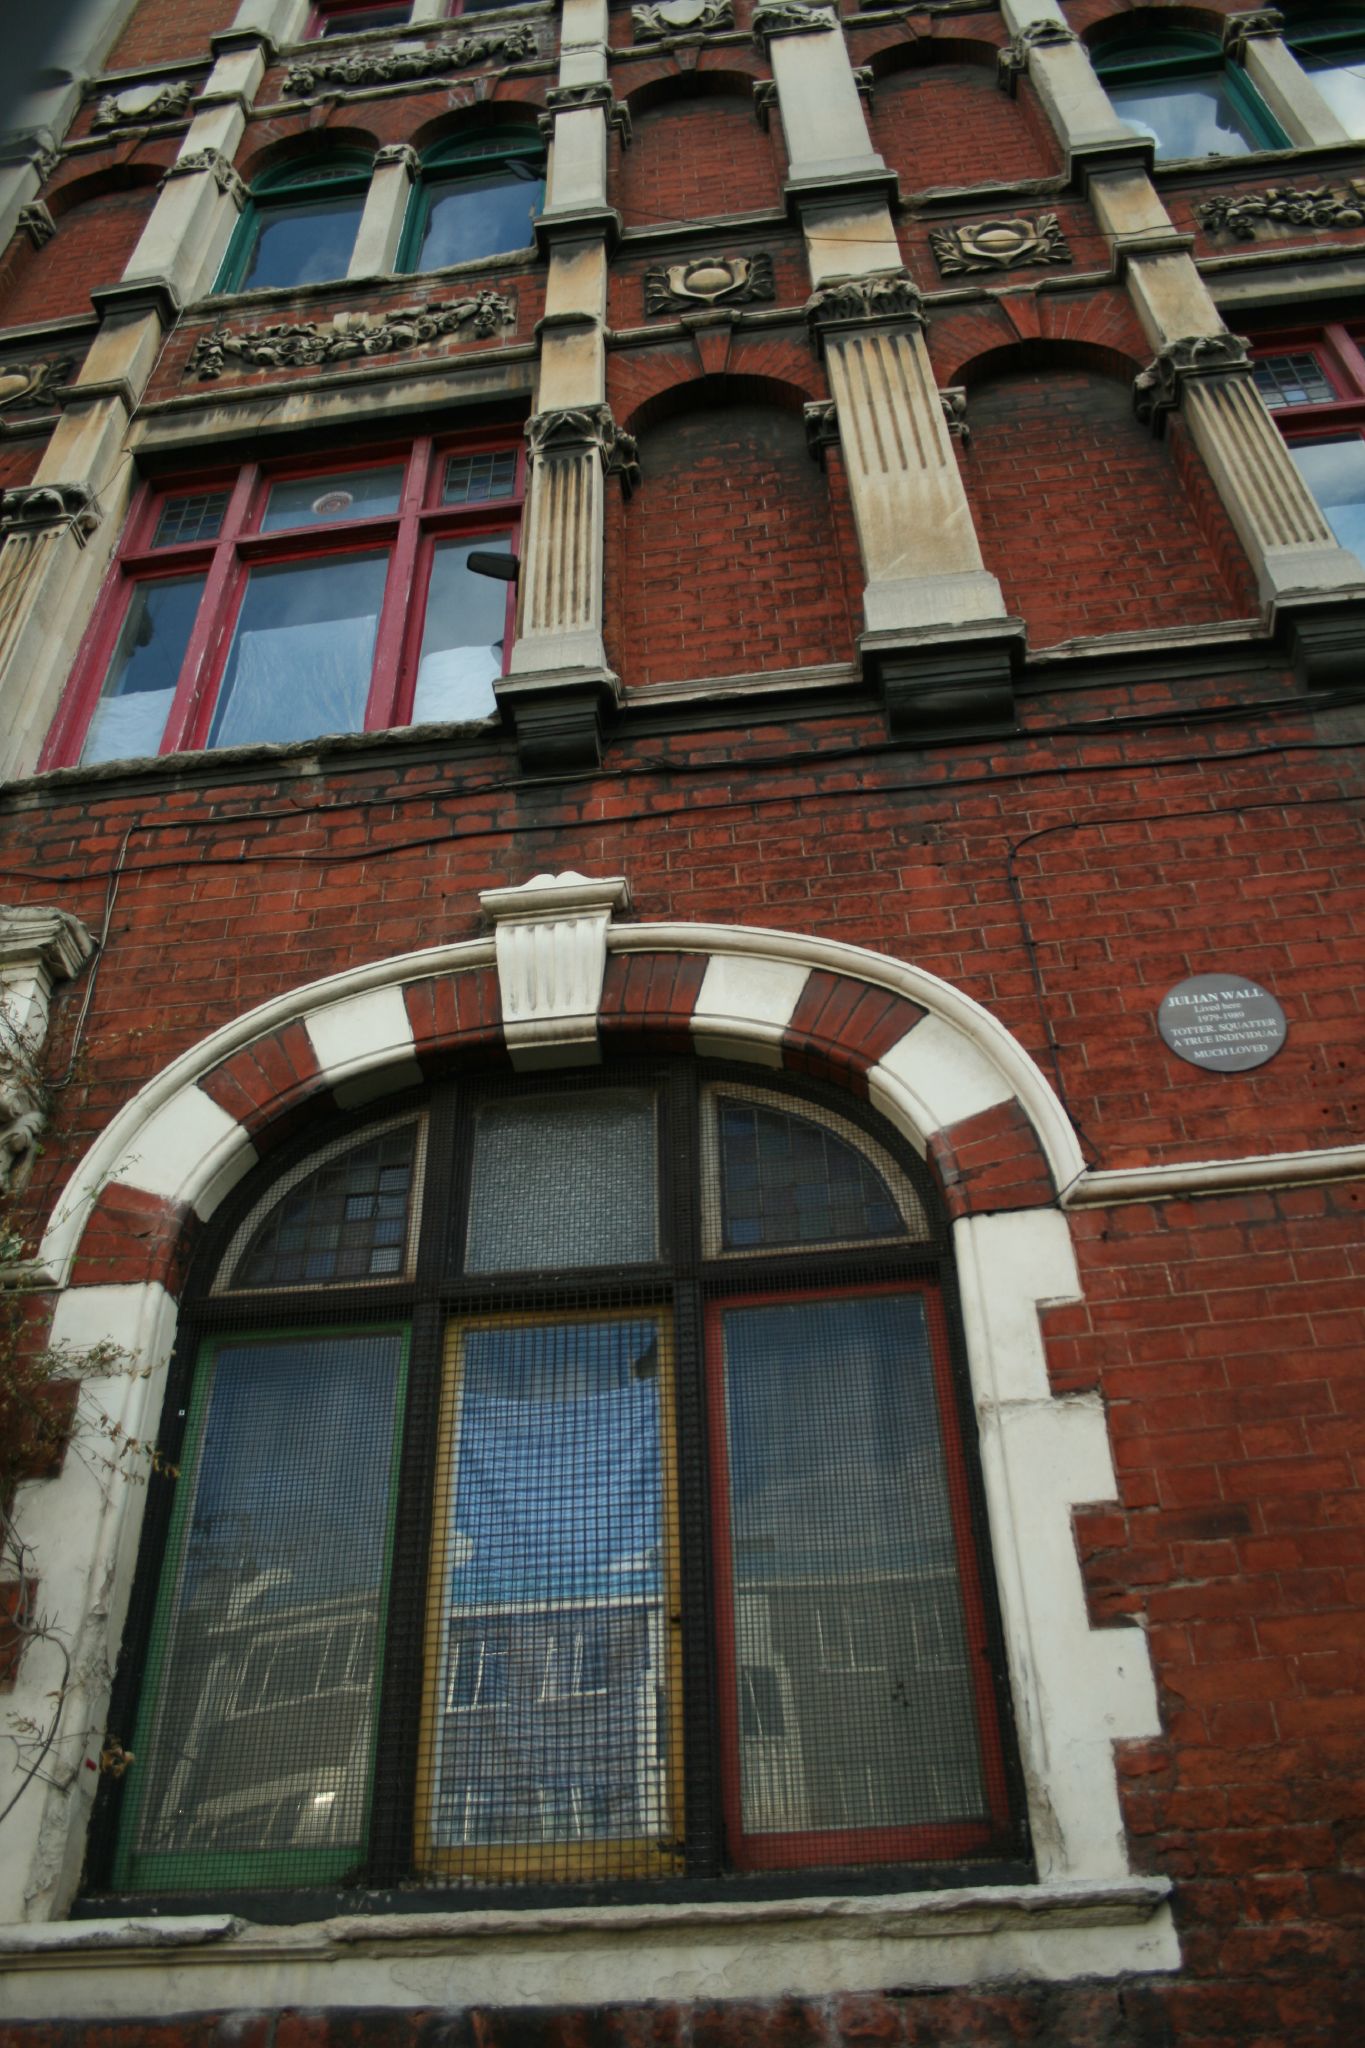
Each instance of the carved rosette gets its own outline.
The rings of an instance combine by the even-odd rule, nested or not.
[[[750,258],[704,256],[693,260],[648,270],[644,276],[645,313],[649,315],[676,310],[774,300],[775,296],[772,257],[761,251]]]
[[[1007,270],[1020,267],[1071,263],[1071,253],[1056,214],[1041,214],[1031,221],[1025,217],[1001,218],[959,227],[938,227],[930,230],[930,246],[943,276]]]
[[[616,475],[627,498],[642,480],[636,441],[618,427],[609,408],[604,402],[588,406],[553,410],[532,415],[527,421],[525,431],[533,463],[575,460],[596,453],[606,476]]]
[[[1269,224],[1307,228],[1358,227],[1365,223],[1365,180],[1352,180],[1350,192],[1323,186],[1308,188],[1270,187],[1259,193],[1247,192],[1220,194],[1195,203],[1193,210],[1196,218],[1209,233],[1226,233],[1246,242],[1255,238],[1258,226]]]
[[[7,489],[0,493],[0,536],[6,539],[24,534],[67,527],[82,545],[96,530],[103,515],[92,490],[86,485],[50,484],[31,484]]]
[[[463,340],[492,338],[516,323],[516,301],[494,291],[481,291],[470,298],[399,309],[382,316],[340,315],[327,323],[278,323],[243,332],[224,325],[198,337],[187,360],[184,375],[216,380],[227,369],[304,368],[407,351],[453,336]]]
[[[906,271],[900,270],[835,281],[818,289],[807,302],[805,312],[818,348],[837,333],[890,323],[901,329],[925,329],[929,325],[920,291]]]
[[[452,42],[392,45],[386,48],[355,48],[338,57],[323,53],[288,67],[281,88],[288,97],[309,97],[327,90],[362,90],[377,85],[395,84],[425,79],[481,62],[498,54],[509,64],[533,59],[539,54],[535,27],[522,24],[462,37]]]
[[[1247,43],[1254,40],[1278,37],[1282,35],[1285,23],[1283,14],[1273,8],[1232,14],[1224,19],[1222,34],[1224,54],[1233,61],[1244,62]]]
[[[1000,85],[1011,95],[1015,93],[1019,79],[1027,72],[1029,57],[1034,50],[1053,48],[1079,43],[1080,39],[1075,31],[1064,23],[1046,20],[1028,23],[997,55],[997,78]]]
[[[641,5],[632,8],[633,37],[634,43],[696,38],[735,27],[731,0],[658,0],[658,4]]]
[[[1240,372],[1249,374],[1250,360],[1245,339],[1231,334],[1182,337],[1163,348],[1133,383],[1134,405],[1137,417],[1161,434],[1167,416],[1180,407],[1184,390],[1194,382]]]
[[[58,388],[68,382],[74,366],[74,357],[42,359],[26,363],[0,366],[0,412],[36,405],[58,403]]]
[[[136,86],[105,96],[99,101],[92,119],[94,129],[116,129],[122,127],[141,127],[184,118],[196,88],[191,81],[185,80],[159,86],[152,85]]]
[[[614,912],[630,906],[629,885],[623,876],[593,879],[571,872],[538,875],[521,887],[481,892],[484,921],[493,927],[503,1026],[512,1063],[521,1068],[570,1064],[599,1058],[598,1019],[606,963],[607,933]]]
[[[822,33],[837,27],[837,11],[825,0],[760,0],[752,15],[751,27],[754,40],[760,49],[765,49],[772,38],[801,34]]]

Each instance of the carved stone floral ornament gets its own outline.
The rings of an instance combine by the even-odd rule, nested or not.
[[[492,29],[448,42],[394,44],[384,48],[355,48],[337,56],[323,52],[288,67],[281,88],[289,97],[308,97],[327,90],[359,90],[375,85],[396,84],[428,78],[478,63],[498,54],[509,64],[534,59],[539,53],[535,27],[525,24]]]
[[[938,227],[930,230],[930,244],[942,275],[1003,271],[1019,267],[1071,263],[1071,254],[1056,214],[1041,214],[1031,221],[1025,217],[994,219],[960,227]]]
[[[0,541],[59,527],[67,527],[81,546],[97,530],[103,515],[94,493],[87,485],[54,483],[13,486],[0,492]]]
[[[657,4],[632,7],[633,39],[637,43],[703,35],[733,28],[734,18],[730,0],[657,0]]]
[[[160,85],[152,84],[136,85],[106,96],[99,101],[92,119],[92,127],[96,129],[142,126],[180,119],[185,115],[195,91],[193,83],[186,80]]]
[[[23,364],[6,364],[0,367],[0,412],[41,404],[56,404],[58,388],[69,380],[74,364],[72,357],[42,359]]]
[[[53,984],[74,975],[94,951],[94,941],[81,920],[56,908],[0,906],[0,1192],[12,1192],[31,1164],[47,1112],[47,1095],[40,1076],[40,1061],[47,1035]]]
[[[841,328],[853,328],[891,321],[900,326],[928,327],[920,291],[904,269],[830,282],[816,290],[806,304],[805,313],[818,341]]]
[[[831,0],[760,0],[752,15],[752,34],[761,47],[773,36],[818,33],[835,28],[838,17]]]
[[[1179,407],[1183,388],[1192,381],[1249,370],[1250,360],[1245,339],[1229,333],[1177,338],[1165,347],[1133,381],[1134,406],[1138,419],[1150,425],[1159,438],[1167,415]]]
[[[516,307],[513,299],[491,291],[481,291],[471,298],[444,302],[436,300],[379,316],[365,314],[337,315],[330,323],[276,323],[253,330],[236,331],[225,324],[198,338],[187,361],[185,373],[206,380],[220,377],[230,364],[243,369],[313,367],[322,364],[395,353],[421,347],[451,335],[467,339],[488,338],[515,324]]]
[[[1358,227],[1365,223],[1365,179],[1352,180],[1349,192],[1322,185],[1310,188],[1270,187],[1262,191],[1219,194],[1194,204],[1195,219],[1210,233],[1226,233],[1245,242],[1255,238],[1258,227],[1271,223],[1289,227],[1328,228]]]
[[[648,270],[644,277],[645,312],[650,315],[673,310],[771,300],[775,298],[772,256],[761,251],[751,258],[704,256],[694,260]]]

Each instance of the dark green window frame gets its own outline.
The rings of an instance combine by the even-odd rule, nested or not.
[[[526,178],[527,184],[544,181],[546,150],[537,134],[520,127],[494,130],[437,145],[424,155],[419,179],[411,198],[395,267],[400,273],[422,269],[420,261],[434,200],[458,186],[462,178],[480,178],[499,165],[524,165],[536,175]],[[526,242],[508,250],[492,249],[482,253],[489,255],[514,254],[534,246],[529,235]]]
[[[373,169],[371,158],[357,151],[301,162],[296,161],[264,172],[253,184],[248,202],[234,232],[213,290],[217,295],[241,290],[261,231],[271,216],[323,200],[359,196],[363,205]]]
[[[1167,85],[1215,75],[1225,87],[1229,98],[1259,149],[1272,150],[1290,148],[1291,142],[1238,64],[1225,58],[1215,37],[1191,31],[1173,30],[1157,37],[1125,35],[1106,42],[1092,52],[1092,64],[1105,89],[1115,86]],[[1158,144],[1158,163],[1163,159]]]

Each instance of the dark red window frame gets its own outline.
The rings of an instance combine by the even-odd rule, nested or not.
[[[1339,430],[1365,432],[1365,334],[1358,339],[1344,323],[1330,323],[1324,326],[1285,330],[1255,337],[1251,351],[1253,359],[1295,352],[1312,354],[1336,395],[1333,401],[1273,408],[1272,418],[1288,440]]]
[[[486,535],[506,541],[517,555],[526,457],[506,429],[439,441],[431,437],[327,457],[238,467],[143,484],[133,499],[119,549],[74,665],[71,680],[40,757],[41,769],[78,763],[136,585],[203,572],[206,581],[159,750],[163,754],[204,749],[251,568],[358,553],[389,554],[363,731],[383,731],[409,724],[435,545],[440,539]],[[400,461],[404,469],[398,512],[263,534],[260,529],[270,488],[276,483],[393,466]],[[459,506],[440,503],[447,458],[516,450],[513,489],[507,496]],[[160,513],[167,501],[196,491],[228,490],[228,503],[216,538],[153,546]],[[507,584],[504,642],[504,670],[514,630],[515,584]]]
[[[933,1282],[900,1281],[769,1292],[738,1291],[710,1301],[705,1310],[705,1361],[714,1579],[714,1606],[722,1803],[729,1857],[736,1870],[755,1871],[945,1860],[987,1850],[1009,1829],[1010,1810],[1003,1737],[992,1678],[978,1542],[964,1480],[966,1469],[941,1292]],[[742,1826],[741,1741],[729,1490],[729,1452],[725,1395],[722,1320],[726,1310],[878,1295],[919,1297],[924,1303],[956,1551],[966,1639],[971,1656],[983,1779],[991,1819],[954,1826],[939,1821],[889,1828],[747,1834]]]

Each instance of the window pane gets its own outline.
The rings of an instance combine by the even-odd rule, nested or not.
[[[648,1091],[623,1089],[484,1103],[477,1112],[466,1266],[471,1273],[636,1263],[655,1259],[658,1249],[654,1097]]]
[[[376,0],[376,4],[328,13],[320,24],[317,33],[323,38],[354,34],[367,30],[406,24],[410,18],[411,0],[394,0],[394,4],[383,4],[383,0]]]
[[[147,1693],[133,1746],[139,1759],[115,1882],[138,1887],[210,1878],[264,1884],[340,1875],[364,1850],[369,1799],[376,1685],[387,1573],[395,1422],[406,1348],[402,1332],[385,1331],[219,1340],[200,1373],[149,1655]]]
[[[507,168],[431,186],[428,218],[415,268],[426,271],[532,245],[534,238],[532,223],[541,208],[544,181],[527,166],[528,176]]]
[[[445,465],[442,498],[444,504],[462,504],[479,502],[509,496],[515,484],[516,456],[512,450],[470,456],[449,458]]]
[[[1343,439],[1290,442],[1290,453],[1323,512],[1340,545],[1353,551],[1365,562],[1365,443],[1358,435]]]
[[[1314,355],[1309,351],[1292,351],[1261,357],[1254,362],[1255,382],[1267,406],[1272,409],[1331,402],[1336,395]]]
[[[229,499],[229,491],[221,490],[179,496],[167,499],[162,507],[151,546],[158,548],[174,544],[212,539],[218,536]]]
[[[238,289],[282,287],[344,277],[353,250],[364,201],[363,192],[282,207],[262,207],[252,251]]]
[[[1365,138],[1365,38],[1360,44],[1316,56],[1310,51],[1296,48],[1295,53],[1302,68],[1311,75],[1312,82],[1349,134],[1356,138]]]
[[[862,1152],[818,1122],[723,1096],[717,1102],[721,1163],[722,1246],[733,1249],[906,1236],[906,1225],[890,1190]]]
[[[424,1772],[433,1852],[502,1850],[485,1869],[581,1877],[617,1869],[604,1845],[634,1843],[650,1862],[669,1828],[666,1774],[669,1652],[665,1636],[660,1325],[643,1318],[546,1322],[468,1330],[460,1347],[458,1386],[448,1391],[457,1416],[441,1488],[441,1659],[435,1682],[434,1753]]]
[[[398,1275],[407,1269],[416,1124],[410,1123],[343,1150],[285,1189],[255,1229],[239,1258],[230,1265],[224,1284],[242,1288],[304,1285]]]
[[[507,545],[487,536],[474,541],[437,543],[434,552],[412,719],[416,723],[482,718],[496,710],[493,683],[502,674],[509,585],[468,570],[468,558],[473,549],[511,554]]]
[[[136,584],[81,757],[84,764],[156,754],[159,750],[205,582],[204,575]]]
[[[211,748],[263,742],[281,743],[362,729],[370,684],[373,653],[388,564],[386,553],[259,568],[251,572],[220,691],[208,744]]]
[[[984,1819],[987,1810],[972,1679],[925,1309],[920,1296],[879,1295],[727,1309],[722,1316],[726,1415],[734,1650],[742,1828],[746,1835],[839,1831],[868,1838],[842,1847],[852,1857],[894,1853],[876,1831]]]
[[[1235,103],[1224,80],[1214,72],[1205,77],[1130,85],[1108,84],[1106,88],[1120,119],[1155,142],[1159,160],[1241,155],[1265,147]]]
[[[346,521],[398,512],[404,470],[401,463],[382,468],[288,480],[272,484],[260,530],[265,532]]]

